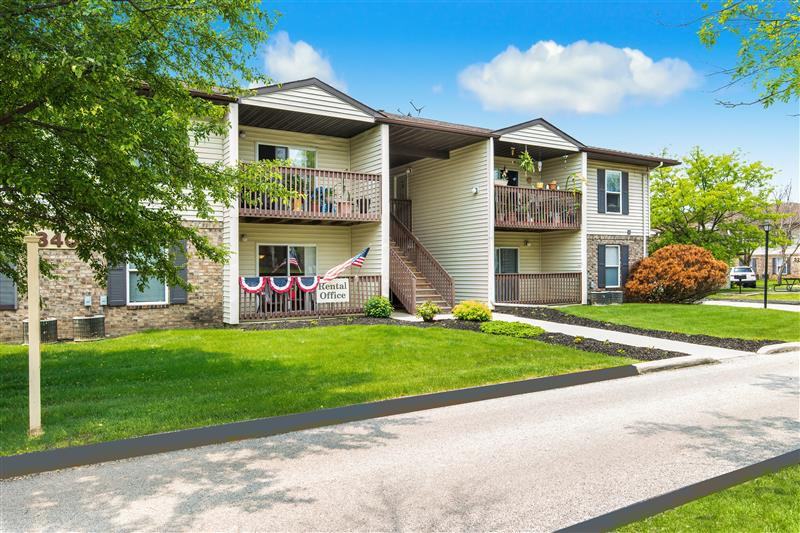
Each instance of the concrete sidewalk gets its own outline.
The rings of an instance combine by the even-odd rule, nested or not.
[[[750,302],[727,300],[705,300],[701,303],[704,305],[724,306],[749,308],[763,309],[763,302]],[[789,304],[771,303],[768,302],[768,309],[795,312],[800,313],[800,305]]]
[[[596,328],[526,318],[500,313],[494,313],[492,317],[496,320],[525,323],[540,327],[548,332],[558,333],[635,346],[660,349],[682,353],[693,356],[706,357],[721,360],[752,355],[752,352],[741,351],[705,345],[694,344],[685,342]]]

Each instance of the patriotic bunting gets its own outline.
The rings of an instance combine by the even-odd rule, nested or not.
[[[314,292],[317,288],[319,284],[319,278],[316,276],[298,276],[294,278],[297,286],[302,292],[307,293]]]
[[[272,290],[277,293],[282,294],[288,292],[292,287],[295,278],[288,276],[276,277],[274,276],[269,278],[269,285]]]
[[[241,276],[239,282],[241,288],[248,294],[258,294],[264,292],[267,284],[267,278],[262,276],[250,277]]]

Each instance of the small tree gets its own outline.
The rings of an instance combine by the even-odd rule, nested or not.
[[[709,251],[697,246],[689,245],[671,245],[660,249],[650,256],[641,260],[632,268],[625,286],[625,295],[628,300],[652,303],[691,303],[719,290],[727,281],[728,265],[724,262],[716,259]]]

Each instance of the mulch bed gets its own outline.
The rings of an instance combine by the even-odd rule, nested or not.
[[[624,325],[609,323],[572,315],[553,308],[536,307],[532,308],[503,307],[497,309],[497,312],[509,314],[522,317],[574,325],[597,328],[691,343],[744,351],[754,352],[766,345],[782,343],[785,341],[775,340],[751,340],[732,338],[725,338],[706,335],[688,334],[638,328]]]
[[[243,329],[254,330],[274,330],[313,327],[325,327],[343,325],[391,325],[427,328],[431,327],[475,331],[480,332],[480,323],[449,319],[436,321],[431,323],[421,322],[410,322],[391,319],[385,319],[362,317],[333,317],[329,318],[277,321],[262,323],[244,324],[240,325]],[[682,356],[687,354],[652,348],[647,348],[614,343],[556,333],[545,333],[531,340],[537,340],[550,344],[565,346],[584,351],[599,353],[612,356],[622,356],[644,361],[656,360]]]

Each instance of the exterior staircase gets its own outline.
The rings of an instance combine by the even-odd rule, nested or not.
[[[443,312],[449,312],[453,305],[454,291],[452,278],[405,225],[393,216],[390,231],[390,287],[395,296],[409,313],[415,313],[418,305],[430,301],[439,306]]]

